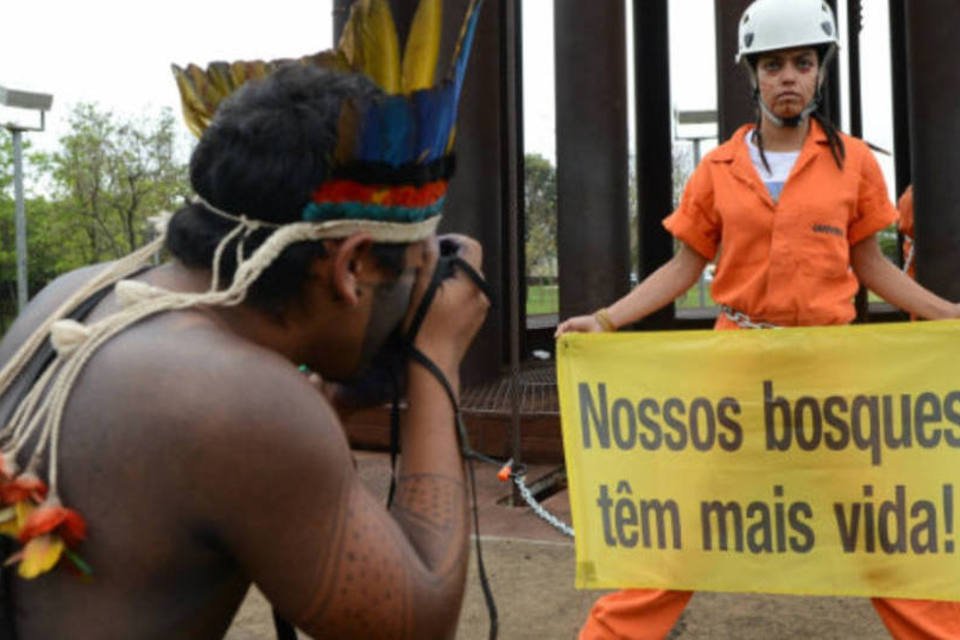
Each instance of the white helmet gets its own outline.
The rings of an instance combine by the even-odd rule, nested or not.
[[[744,12],[739,23],[738,40],[738,49],[735,60],[738,64],[747,56],[765,52],[800,47],[829,45],[824,60],[828,60],[835,52],[838,45],[836,21],[830,7],[822,0],[756,0]]]

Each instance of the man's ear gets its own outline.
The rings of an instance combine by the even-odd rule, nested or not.
[[[361,295],[360,280],[365,271],[370,269],[372,256],[370,252],[372,241],[368,233],[356,233],[335,244],[328,244],[328,249],[331,253],[331,266],[332,286],[338,296],[352,305],[356,305]]]

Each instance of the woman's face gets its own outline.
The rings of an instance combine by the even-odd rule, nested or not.
[[[797,117],[813,99],[817,91],[818,77],[818,57],[815,48],[797,48],[763,53],[758,56],[756,69],[758,86],[760,97],[772,113],[781,118]]]

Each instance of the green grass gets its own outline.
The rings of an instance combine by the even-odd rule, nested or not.
[[[679,308],[712,308],[715,304],[710,294],[709,283],[704,283],[704,291],[703,304],[701,305],[700,291],[699,284],[696,284],[692,287],[684,294],[677,298],[676,305]]]
[[[530,285],[527,290],[526,312],[528,316],[535,315],[558,313],[559,306],[557,285]],[[677,306],[684,308],[696,308],[700,306],[698,287],[695,286],[677,300]],[[710,308],[714,304],[707,289],[705,293],[705,305]]]
[[[537,315],[558,313],[559,306],[558,297],[558,285],[532,285],[527,288],[526,315]]]
[[[530,285],[527,290],[526,312],[528,316],[531,315],[550,314],[558,312],[558,285]],[[676,300],[677,308],[701,308],[699,285],[695,285]],[[703,308],[709,308],[716,306],[709,292],[709,284],[705,282]],[[870,291],[869,302],[878,302],[882,299]]]

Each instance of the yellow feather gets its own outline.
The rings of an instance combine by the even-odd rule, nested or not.
[[[18,568],[18,574],[25,579],[31,579],[48,571],[56,565],[64,550],[64,542],[58,536],[42,535],[30,540],[23,549],[23,555]]]
[[[337,49],[332,49],[300,57],[299,62],[307,66],[315,66],[320,68],[334,70],[344,72],[351,72],[351,67],[346,57],[343,52]]]
[[[439,52],[442,29],[442,0],[420,0],[407,38],[402,65],[402,91],[406,94],[433,86]]]
[[[20,523],[17,517],[17,510],[12,506],[0,510],[0,534],[15,538],[19,535]]]
[[[351,98],[343,102],[339,116],[338,129],[338,141],[337,146],[334,152],[334,159],[337,165],[342,165],[348,163],[355,149],[358,128],[360,123],[360,115],[358,111],[357,106]]]
[[[182,109],[185,122],[190,130],[195,136],[200,137],[203,131],[209,124],[211,115],[195,91],[192,80],[185,70],[175,65],[172,65],[174,76],[181,98]]]
[[[192,81],[196,94],[202,102],[208,114],[211,118],[217,107],[226,94],[211,76],[209,69],[206,71],[195,65],[189,65],[187,71]]]
[[[186,124],[193,134],[199,137],[209,125],[220,103],[249,80],[265,77],[273,70],[274,62],[255,61],[239,61],[231,63],[216,62],[209,64],[205,70],[196,65],[191,64],[184,68],[172,64],[173,73],[180,94],[183,113]]]
[[[446,147],[446,153],[452,152],[455,140],[456,134],[456,123],[451,128]]]
[[[242,61],[235,61],[231,63],[229,71],[231,83],[235,86],[241,86],[248,78],[248,70],[247,63]]]
[[[230,76],[230,67],[228,63],[224,62],[211,62],[207,68],[207,76],[211,85],[219,96],[218,103],[225,97],[229,95],[235,90],[238,85],[234,84]]]
[[[351,6],[350,14],[347,21],[344,26],[337,49],[344,57],[349,65],[354,69],[359,69],[362,65],[359,59],[361,53],[358,49],[359,43],[356,33],[356,25],[359,20],[360,8],[359,2]]]
[[[400,59],[398,39],[388,0],[361,0],[354,5],[342,35],[339,47],[354,70],[364,72],[387,93],[392,94],[398,93],[400,89]]]

